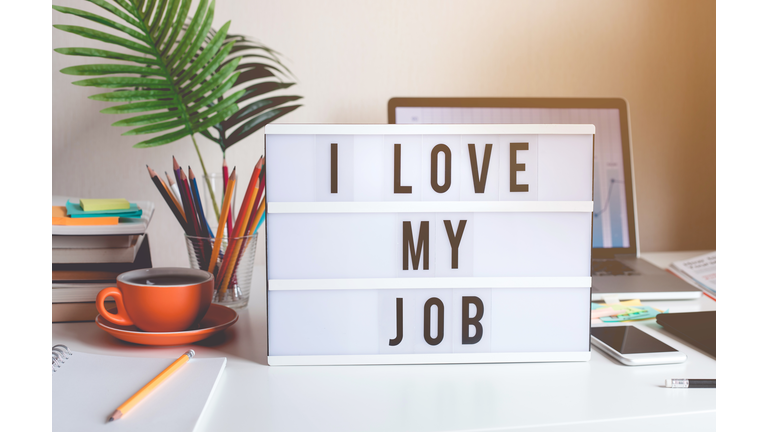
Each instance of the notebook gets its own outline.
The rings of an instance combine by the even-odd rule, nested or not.
[[[624,99],[616,98],[431,98],[403,97],[390,99],[388,107],[388,123],[405,124],[478,123],[493,124],[594,124],[596,129],[594,147],[594,205],[592,263],[592,301],[687,299],[699,298],[702,292],[639,257],[632,154],[628,104]]]
[[[59,432],[118,431],[166,432],[194,430],[199,418],[209,401],[226,365],[226,358],[193,358],[134,407],[121,419],[107,424],[108,419],[115,409],[178,358],[151,358],[108,356],[73,351],[58,367],[54,359],[52,378],[52,429]],[[52,353],[61,359],[61,350]],[[180,348],[179,356],[186,350]]]

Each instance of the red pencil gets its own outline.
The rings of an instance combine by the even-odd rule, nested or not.
[[[183,203],[188,224],[190,227],[190,232],[196,233],[194,235],[200,237],[199,224],[192,197],[187,178],[183,170],[180,170],[180,176],[181,182],[179,185]]]
[[[223,190],[222,195],[226,191],[228,183],[229,173],[228,166],[224,157],[223,159],[222,171],[223,173]],[[234,201],[231,205],[231,208],[226,221],[227,229],[227,236],[231,238],[232,226],[232,214],[235,210],[234,205]]]

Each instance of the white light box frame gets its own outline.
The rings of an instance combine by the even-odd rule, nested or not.
[[[267,125],[265,134],[268,363],[274,365],[400,364],[583,361],[590,359],[591,251],[594,125],[440,125]]]

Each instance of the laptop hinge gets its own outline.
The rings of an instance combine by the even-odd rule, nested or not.
[[[617,259],[628,258],[634,258],[637,256],[633,254],[617,254],[613,257]]]

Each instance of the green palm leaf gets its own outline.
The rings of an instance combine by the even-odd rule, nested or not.
[[[218,32],[211,29],[215,1],[201,0],[193,16],[187,20],[192,0],[87,0],[108,12],[107,17],[68,7],[52,6],[59,12],[74,15],[105,27],[109,32],[74,25],[53,25],[57,29],[112,45],[109,49],[77,48],[61,48],[54,50],[65,55],[103,58],[112,61],[106,64],[91,64],[64,68],[61,72],[66,74],[93,77],[73,82],[77,85],[109,89],[113,91],[89,96],[92,100],[127,103],[103,109],[103,113],[117,114],[140,113],[140,115],[115,122],[113,126],[134,127],[123,135],[163,134],[137,143],[134,147],[152,147],[166,144],[208,129],[240,110],[236,103],[248,94],[248,90],[228,91],[238,84],[241,74],[251,72],[247,67],[240,68],[240,57],[232,54],[237,42],[228,40],[229,21]]]
[[[254,133],[269,123],[299,108],[301,104],[290,104],[302,98],[301,96],[291,96],[275,93],[293,86],[295,82],[285,81],[293,79],[292,72],[282,63],[279,53],[245,36],[227,34],[224,42],[231,46],[226,59],[219,66],[220,71],[236,65],[233,71],[240,74],[232,86],[242,92],[236,101],[241,106],[224,119],[205,131],[201,131],[202,135],[215,142],[221,147],[222,152]],[[211,42],[220,32],[211,29],[205,38]]]

